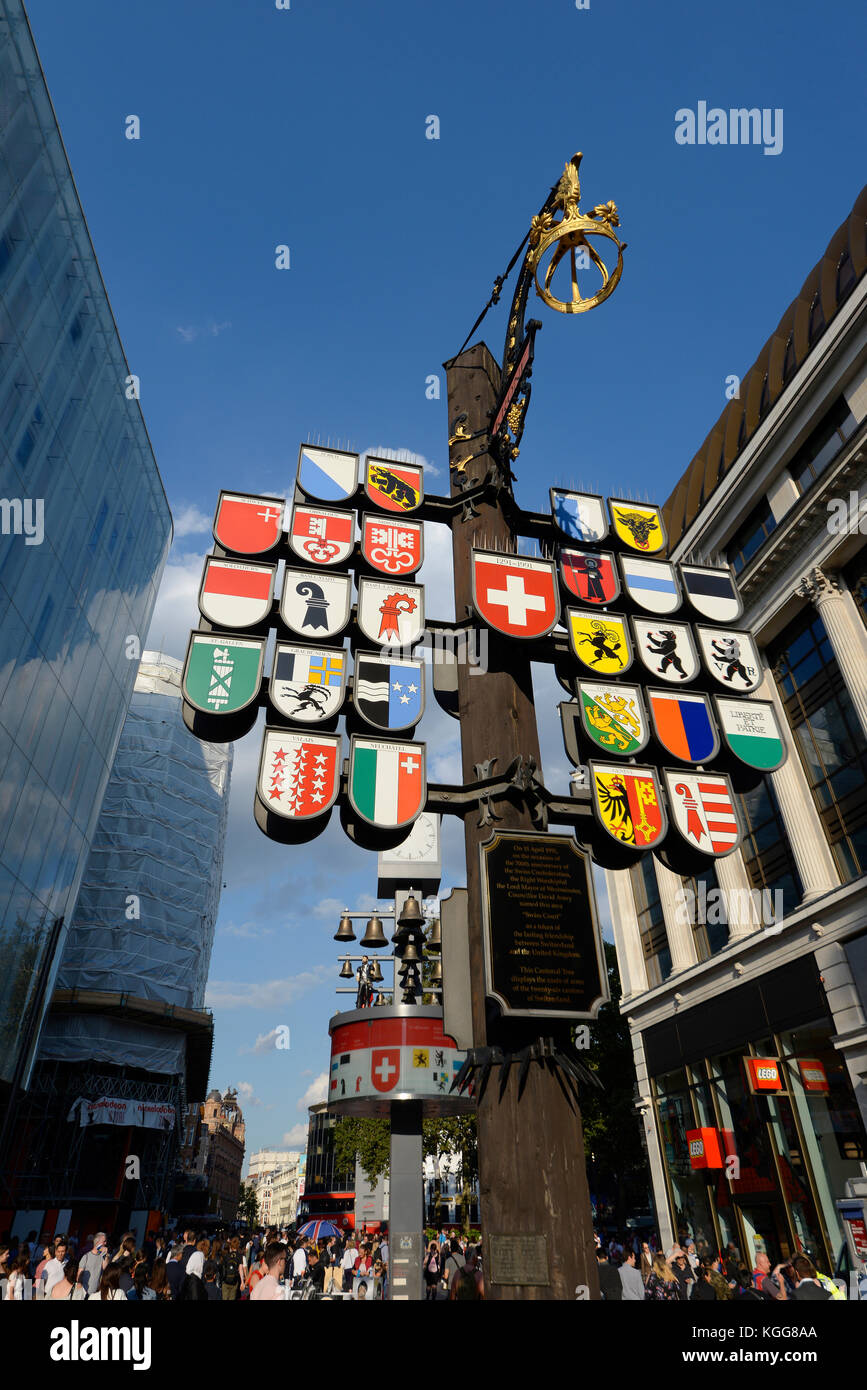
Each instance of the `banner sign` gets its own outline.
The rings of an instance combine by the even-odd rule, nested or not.
[[[162,1103],[150,1103],[128,1099],[103,1096],[95,1101],[80,1096],[73,1104],[67,1116],[67,1121],[74,1122],[77,1116],[81,1127],[102,1124],[108,1124],[129,1127],[154,1129],[171,1132],[177,1123],[177,1111],[173,1105]]]

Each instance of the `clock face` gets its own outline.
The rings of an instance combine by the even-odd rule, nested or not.
[[[439,816],[423,812],[416,820],[410,833],[402,843],[382,854],[382,859],[387,862],[437,863],[439,859],[439,842],[440,820]]]

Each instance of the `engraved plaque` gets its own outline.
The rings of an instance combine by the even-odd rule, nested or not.
[[[486,979],[486,991],[498,1001],[505,1015],[594,1019],[609,995],[589,857],[568,836],[498,831],[480,847]]]
[[[491,1268],[490,1275],[492,1283],[515,1285],[532,1285],[545,1286],[550,1284],[546,1235],[525,1234],[519,1235],[491,1234],[489,1239]]]

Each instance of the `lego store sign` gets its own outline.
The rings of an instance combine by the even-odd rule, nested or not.
[[[780,1063],[777,1059],[745,1057],[744,1062],[751,1093],[779,1092],[784,1090]]]
[[[816,1093],[825,1094],[829,1093],[829,1085],[824,1066],[820,1060],[811,1058],[807,1059],[798,1059],[798,1065],[802,1083],[805,1091]]]
[[[723,1168],[724,1163],[717,1131],[713,1127],[685,1131],[689,1151],[690,1163],[693,1169]]]

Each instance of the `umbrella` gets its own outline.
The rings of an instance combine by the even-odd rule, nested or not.
[[[336,1226],[328,1220],[311,1220],[299,1228],[297,1235],[318,1240],[340,1235]]]

